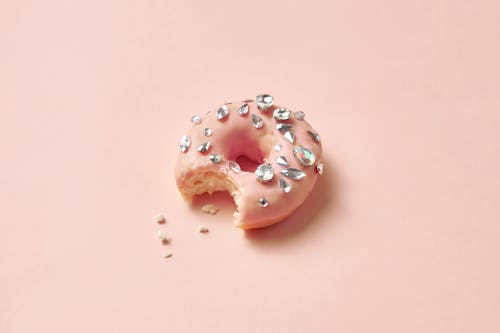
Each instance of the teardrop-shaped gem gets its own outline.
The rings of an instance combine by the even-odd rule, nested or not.
[[[258,107],[260,111],[265,111],[271,107],[273,103],[274,100],[272,96],[267,94],[261,94],[256,97],[256,102]]]
[[[314,164],[316,160],[313,152],[306,148],[299,146],[300,147],[295,147],[293,152],[294,156],[299,163],[303,166],[309,166]]]
[[[258,129],[262,127],[264,123],[262,118],[254,114],[252,114],[252,122],[254,126],[254,127]]]
[[[233,161],[228,161],[228,165],[230,169],[234,172],[238,174],[241,173],[241,168],[239,164],[237,162]]]
[[[315,142],[319,143],[321,140],[320,136],[316,133],[313,132],[309,130],[307,130],[307,132]]]
[[[243,104],[243,105],[239,107],[237,111],[239,115],[243,116],[247,114],[248,114],[249,108],[248,104],[247,103]]]
[[[302,111],[295,111],[294,115],[295,119],[300,120],[304,120],[305,118],[305,113]]]
[[[208,151],[210,149],[210,145],[211,145],[210,141],[207,141],[198,146],[198,151],[202,153],[204,153]]]
[[[289,131],[285,133],[284,136],[289,142],[293,144],[295,139],[295,136],[293,132]]]
[[[216,118],[219,120],[221,120],[225,118],[229,114],[229,110],[227,106],[228,105],[223,105],[217,110],[216,114]]]
[[[285,157],[283,156],[278,156],[276,159],[276,163],[281,166],[288,166],[288,163]]]
[[[191,122],[193,122],[195,124],[200,124],[202,120],[202,118],[200,116],[196,115],[195,115],[191,117]]]
[[[273,117],[278,120],[286,120],[290,119],[292,114],[290,110],[285,108],[277,108],[273,113]]]
[[[276,126],[276,129],[282,133],[285,133],[291,130],[292,129],[292,125],[280,123],[279,122]]]
[[[281,173],[285,176],[291,179],[298,180],[303,179],[306,175],[304,172],[298,169],[292,168],[289,168],[281,170]]]
[[[272,166],[268,163],[263,163],[257,167],[255,171],[255,175],[257,179],[258,180],[262,182],[268,182],[272,180],[274,176],[274,170]]]
[[[268,206],[269,204],[269,202],[264,197],[260,197],[262,198],[259,198],[258,202],[260,206],[264,208]]]
[[[285,180],[281,177],[279,177],[279,185],[282,191],[286,193],[289,193],[291,190],[291,185]]]
[[[215,154],[211,154],[209,157],[210,161],[212,161],[212,162],[217,164],[221,162],[223,157],[222,155]]]
[[[282,145],[280,144],[276,144],[274,147],[274,151],[279,152],[282,150]]]
[[[316,170],[319,175],[322,175],[324,170],[324,164],[321,162],[319,162],[316,166]]]
[[[191,140],[189,136],[183,136],[180,141],[180,151],[184,153],[190,148],[191,144]]]
[[[208,137],[209,136],[213,135],[212,134],[212,130],[209,128],[204,128],[203,131],[203,135]]]

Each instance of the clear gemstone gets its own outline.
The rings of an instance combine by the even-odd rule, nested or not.
[[[226,105],[222,105],[216,112],[216,118],[219,120],[221,120],[225,118],[229,114],[229,110],[227,106]]]
[[[198,150],[199,152],[203,153],[207,152],[210,148],[210,141],[207,141],[202,144],[198,146]]]
[[[208,137],[209,136],[213,135],[212,134],[212,130],[209,128],[204,128],[203,131],[203,135]]]
[[[254,114],[252,114],[252,120],[254,127],[258,129],[262,127],[264,123],[262,118]]]
[[[277,144],[274,146],[274,150],[277,152],[280,152],[282,150],[282,146],[281,144]]]
[[[200,124],[202,120],[202,118],[200,116],[196,115],[195,115],[191,117],[191,122],[193,122],[195,124]]]
[[[273,98],[271,95],[265,94],[261,94],[256,97],[256,102],[258,107],[260,111],[265,111],[271,107],[273,103]]]
[[[209,156],[211,162],[212,161],[214,163],[219,163],[221,162],[223,157],[222,155],[212,154]]]
[[[288,163],[285,157],[283,156],[278,156],[276,159],[277,164],[281,166],[288,166]]]
[[[320,176],[321,174],[322,176],[324,169],[324,164],[321,162],[319,162],[316,166],[316,170]]]
[[[185,152],[188,150],[191,145],[191,140],[189,136],[183,136],[180,141],[180,151],[184,153]]]
[[[281,177],[279,177],[279,185],[283,192],[287,193],[290,192],[291,188],[291,185],[285,180]]]
[[[247,114],[249,110],[249,107],[247,103],[244,104],[238,108],[238,111],[237,111],[239,115],[243,115],[242,116]]]
[[[289,109],[283,108],[277,108],[273,113],[273,117],[278,120],[287,120],[291,118],[291,112]]]
[[[276,129],[280,131],[281,133],[285,133],[291,130],[292,129],[292,125],[280,123],[279,122],[276,126]]]
[[[239,174],[241,172],[241,168],[239,164],[237,162],[233,161],[229,161],[228,164],[230,169],[236,173]]]
[[[255,173],[257,180],[261,181],[262,182],[268,182],[272,180],[274,176],[274,170],[272,166],[268,163],[263,163],[256,168]]]
[[[295,147],[293,152],[294,156],[299,163],[303,166],[309,166],[314,164],[316,160],[313,152],[306,148],[302,147],[298,146],[300,147]]]
[[[262,198],[259,198],[258,202],[260,206],[264,208],[268,206],[269,204],[269,202],[264,197],[260,197]]]
[[[289,142],[293,144],[295,139],[295,136],[293,132],[289,131],[285,133],[284,136]]]
[[[305,118],[305,113],[302,111],[296,111],[294,114],[295,118],[298,120],[304,120]]]
[[[306,175],[304,172],[298,169],[292,168],[287,168],[289,169],[285,169],[281,170],[281,173],[285,176],[291,179],[298,180],[303,179]]]
[[[307,132],[315,142],[319,143],[321,140],[320,136],[316,133],[313,132],[309,130],[307,130]]]

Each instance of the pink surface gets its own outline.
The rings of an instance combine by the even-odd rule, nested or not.
[[[300,3],[259,1],[240,3],[233,1],[25,1],[0,3],[0,203],[0,332],[496,332],[500,331],[500,137],[500,6],[498,1],[309,1]],[[186,206],[175,188],[173,170],[179,142],[191,114],[202,113],[227,99],[249,97],[265,91],[292,108],[305,110],[309,121],[322,136],[327,171],[312,197],[291,219],[263,231],[245,233],[231,226],[230,204],[213,217]],[[163,227],[172,238],[172,259],[161,258],[165,251],[156,238],[155,215],[164,211],[169,222]],[[203,236],[195,230],[203,222],[211,231]]]

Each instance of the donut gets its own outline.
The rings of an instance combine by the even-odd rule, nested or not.
[[[283,220],[290,215],[302,204],[312,191],[317,180],[323,171],[321,138],[305,119],[305,113],[301,111],[293,111],[285,107],[274,104],[274,98],[268,94],[262,94],[253,99],[246,99],[240,102],[227,102],[201,116],[192,116],[191,120],[192,126],[180,141],[180,149],[175,170],[175,177],[178,190],[187,201],[191,203],[193,196],[220,191],[228,191],[233,198],[237,208],[233,215],[235,226],[245,230],[265,227]],[[237,161],[243,156],[259,165],[254,170],[244,170]]]

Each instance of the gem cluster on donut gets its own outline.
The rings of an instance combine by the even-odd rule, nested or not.
[[[323,173],[324,167],[323,162],[316,160],[316,157],[312,151],[300,145],[296,145],[296,139],[294,125],[280,122],[293,119],[300,121],[305,120],[305,113],[301,111],[292,112],[292,110],[282,107],[275,107],[273,113],[273,118],[277,121],[276,126],[276,130],[291,144],[295,146],[293,150],[293,156],[302,168],[309,167],[315,165],[316,172],[320,175]],[[292,189],[291,184],[285,178],[298,181],[306,177],[306,173],[302,169],[291,168],[285,156],[276,156],[276,164],[281,167],[278,185],[284,193],[289,193]],[[260,94],[254,100],[250,99],[246,99],[242,101],[243,104],[237,108],[236,113],[242,117],[246,117],[249,113],[249,103],[256,103],[259,112],[264,113],[269,112],[272,108],[275,99],[270,94]],[[272,165],[268,161],[258,165],[254,173],[257,181],[263,183],[269,183],[275,176],[275,171]],[[210,138],[214,134],[211,128],[203,128],[202,133],[207,139],[196,147],[197,151],[201,154],[206,154],[212,149]],[[227,102],[216,110],[215,115],[217,120],[222,121],[229,116],[230,111],[227,105],[232,103]],[[260,129],[264,126],[264,120],[257,114],[251,113],[249,119],[256,131]],[[192,142],[191,138],[186,135],[181,138],[180,143],[180,151],[185,154],[190,149]],[[227,165],[230,170],[238,174],[242,172],[240,165],[235,161],[227,160]],[[208,154],[208,158],[212,163],[219,164],[224,161],[224,156],[219,154]],[[317,145],[322,141],[319,134],[310,130],[306,130],[308,134]],[[269,201],[264,197],[260,197],[257,204],[264,208],[269,206]],[[191,122],[196,125],[202,124],[202,116],[195,115],[191,117]],[[273,147],[276,152],[280,152],[283,148],[281,144],[277,144]]]

